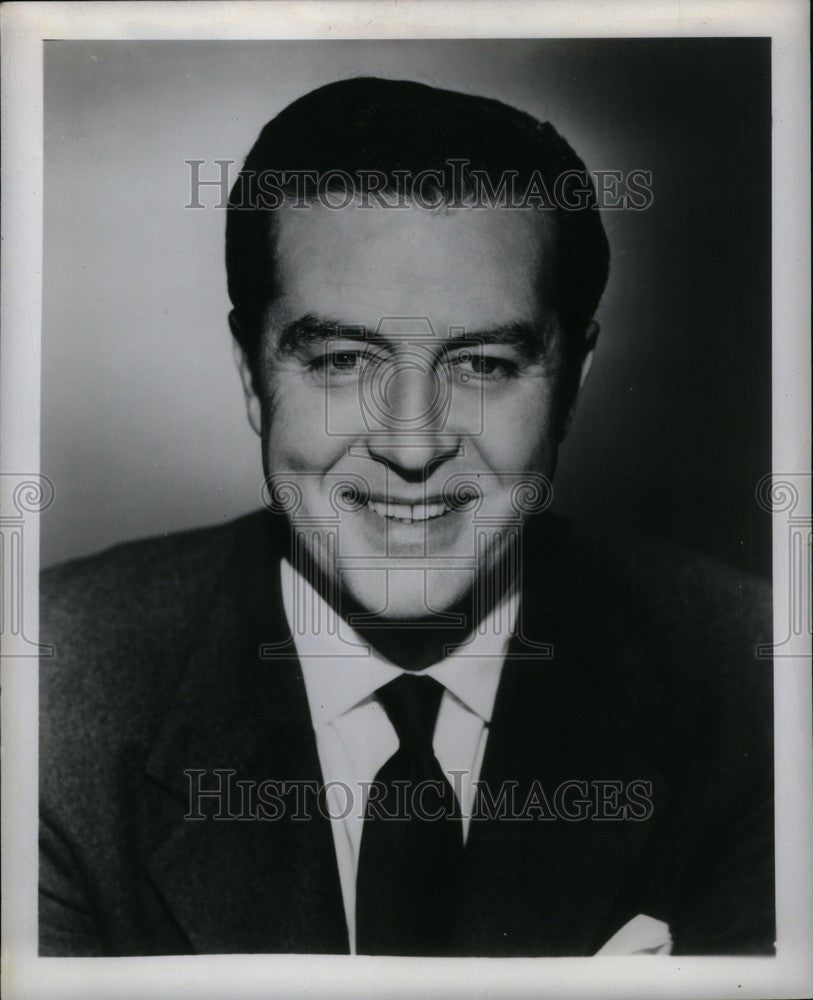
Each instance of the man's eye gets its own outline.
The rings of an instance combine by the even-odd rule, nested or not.
[[[497,379],[508,377],[516,372],[516,365],[510,360],[495,356],[465,351],[453,358],[453,363],[460,368],[461,375],[472,374],[480,378]]]
[[[360,358],[360,352],[356,351],[336,351],[329,353],[328,360],[331,368],[338,370],[351,370],[357,368]]]
[[[486,356],[473,356],[471,359],[471,365],[474,371],[478,374],[492,374],[498,369],[499,365],[498,359]]]
[[[359,369],[363,359],[363,352],[356,350],[337,350],[321,353],[310,362],[310,367],[317,372],[329,372],[335,374],[351,373]]]

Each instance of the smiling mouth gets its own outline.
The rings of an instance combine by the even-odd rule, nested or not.
[[[380,517],[398,523],[408,524],[427,521],[439,518],[450,512],[452,508],[440,500],[435,502],[418,504],[410,504],[386,502],[371,499],[366,503],[367,508]]]

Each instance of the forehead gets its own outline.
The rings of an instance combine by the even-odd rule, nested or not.
[[[373,325],[386,316],[426,316],[442,328],[451,325],[473,329],[534,317],[539,311],[539,275],[548,251],[547,229],[537,213],[528,210],[480,209],[358,207],[354,204],[338,211],[314,204],[306,209],[287,206],[279,210],[275,234],[278,298],[274,309],[287,316],[312,313],[343,322]]]

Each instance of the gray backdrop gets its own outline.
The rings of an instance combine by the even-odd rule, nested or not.
[[[496,97],[555,124],[592,169],[653,171],[654,203],[648,211],[604,214],[613,255],[610,283],[598,315],[602,330],[596,361],[560,459],[554,507],[602,530],[616,523],[676,539],[765,575],[770,567],[769,517],[753,502],[753,487],[770,466],[770,107],[768,39],[360,42],[45,42],[45,213],[42,471],[54,481],[57,499],[41,520],[43,565],[100,549],[118,541],[223,520],[258,506],[261,473],[259,443],[247,425],[231,351],[222,246],[225,213],[215,208],[189,210],[189,159],[216,160],[242,160],[263,124],[295,97],[330,80],[365,74],[411,79]],[[201,202],[216,205],[217,191],[204,189]]]

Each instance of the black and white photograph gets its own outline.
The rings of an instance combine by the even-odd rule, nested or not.
[[[4,400],[3,522],[4,973],[10,996],[155,996],[198,982],[201,996],[308,995],[561,995],[572,969],[572,995],[802,996],[813,975],[804,937],[810,929],[810,561],[809,354],[809,192],[786,224],[787,189],[809,170],[809,150],[778,158],[777,94],[791,90],[787,44],[804,5],[781,3],[753,25],[709,3],[704,30],[646,30],[657,8],[671,17],[680,5],[619,4],[618,31],[544,30],[550,3],[510,5],[527,27],[507,33],[484,3],[470,5],[479,28],[430,32],[417,15],[443,16],[437,5],[414,3],[411,31],[377,3],[345,5],[335,33],[323,4],[177,5],[190,19],[173,21],[169,5],[95,4],[114,30],[62,30],[60,5],[92,19],[88,4],[45,5],[38,59],[37,253],[10,264],[26,202],[4,201],[4,267],[4,389],[13,363],[34,388]],[[4,104],[4,138],[25,135],[14,88]],[[3,174],[20,191],[26,164],[12,149]],[[798,106],[794,126],[809,137],[809,102]],[[4,74],[20,73],[5,30]],[[237,19],[221,32],[213,22],[219,5]]]

